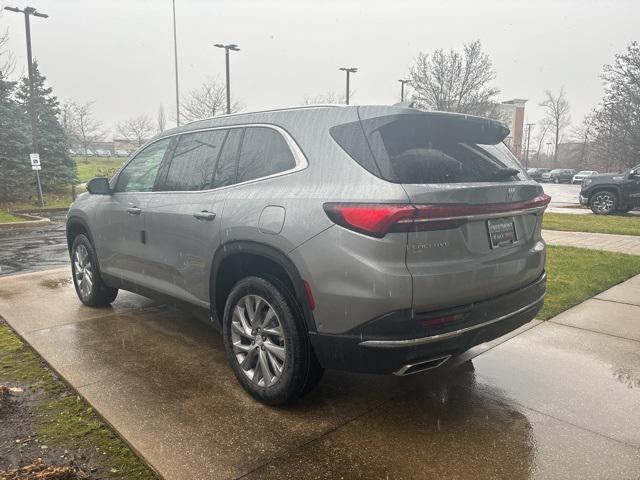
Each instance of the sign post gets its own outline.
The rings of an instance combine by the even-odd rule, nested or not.
[[[45,206],[42,191],[40,179],[39,172],[41,168],[40,158],[38,153],[31,153],[30,156],[31,167],[34,172],[35,170],[38,192],[38,196],[41,202],[41,206],[44,208]]]

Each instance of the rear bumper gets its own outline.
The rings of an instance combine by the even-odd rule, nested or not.
[[[483,301],[435,312],[417,313],[410,310],[392,312],[374,320],[347,334],[337,335],[310,333],[310,338],[319,361],[326,368],[372,373],[405,375],[414,371],[413,365],[427,361],[424,369],[439,366],[452,356],[458,355],[474,346],[502,336],[532,320],[542,306],[546,287],[546,275],[544,274],[534,282],[513,292]],[[421,321],[455,314],[461,318],[449,325],[425,328]]]

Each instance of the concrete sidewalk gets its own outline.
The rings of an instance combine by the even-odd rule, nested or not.
[[[111,308],[92,309],[79,304],[67,268],[0,278],[0,315],[165,479],[272,478],[276,479],[395,478],[615,479],[638,478],[640,462],[640,275],[547,322],[530,322],[510,337],[477,347],[447,369],[408,377],[360,375],[329,371],[317,389],[294,405],[282,408],[270,408],[253,401],[241,390],[228,365],[220,337],[213,329],[180,312],[123,291]]]
[[[567,246],[631,254],[640,255],[640,236],[626,235],[620,235],[596,233],[547,230],[543,230],[542,235],[545,241],[550,245]],[[638,228],[640,229],[640,220]]]

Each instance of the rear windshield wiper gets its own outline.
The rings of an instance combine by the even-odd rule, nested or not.
[[[501,168],[501,169],[492,174],[492,180],[501,180],[518,175],[521,172],[517,169],[513,168]]]

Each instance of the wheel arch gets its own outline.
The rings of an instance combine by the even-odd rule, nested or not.
[[[95,244],[94,242],[88,226],[85,220],[78,216],[73,216],[68,218],[66,224],[66,232],[67,244],[69,252],[71,252],[72,245],[75,237],[79,234],[84,234],[87,236],[95,249]]]
[[[240,279],[249,275],[254,275],[277,279],[290,289],[300,309],[308,331],[316,331],[314,319],[306,297],[303,280],[295,264],[281,251],[273,247],[261,243],[249,241],[231,241],[220,246],[215,253],[210,274],[210,300],[212,312],[221,323],[227,297],[233,286]]]

